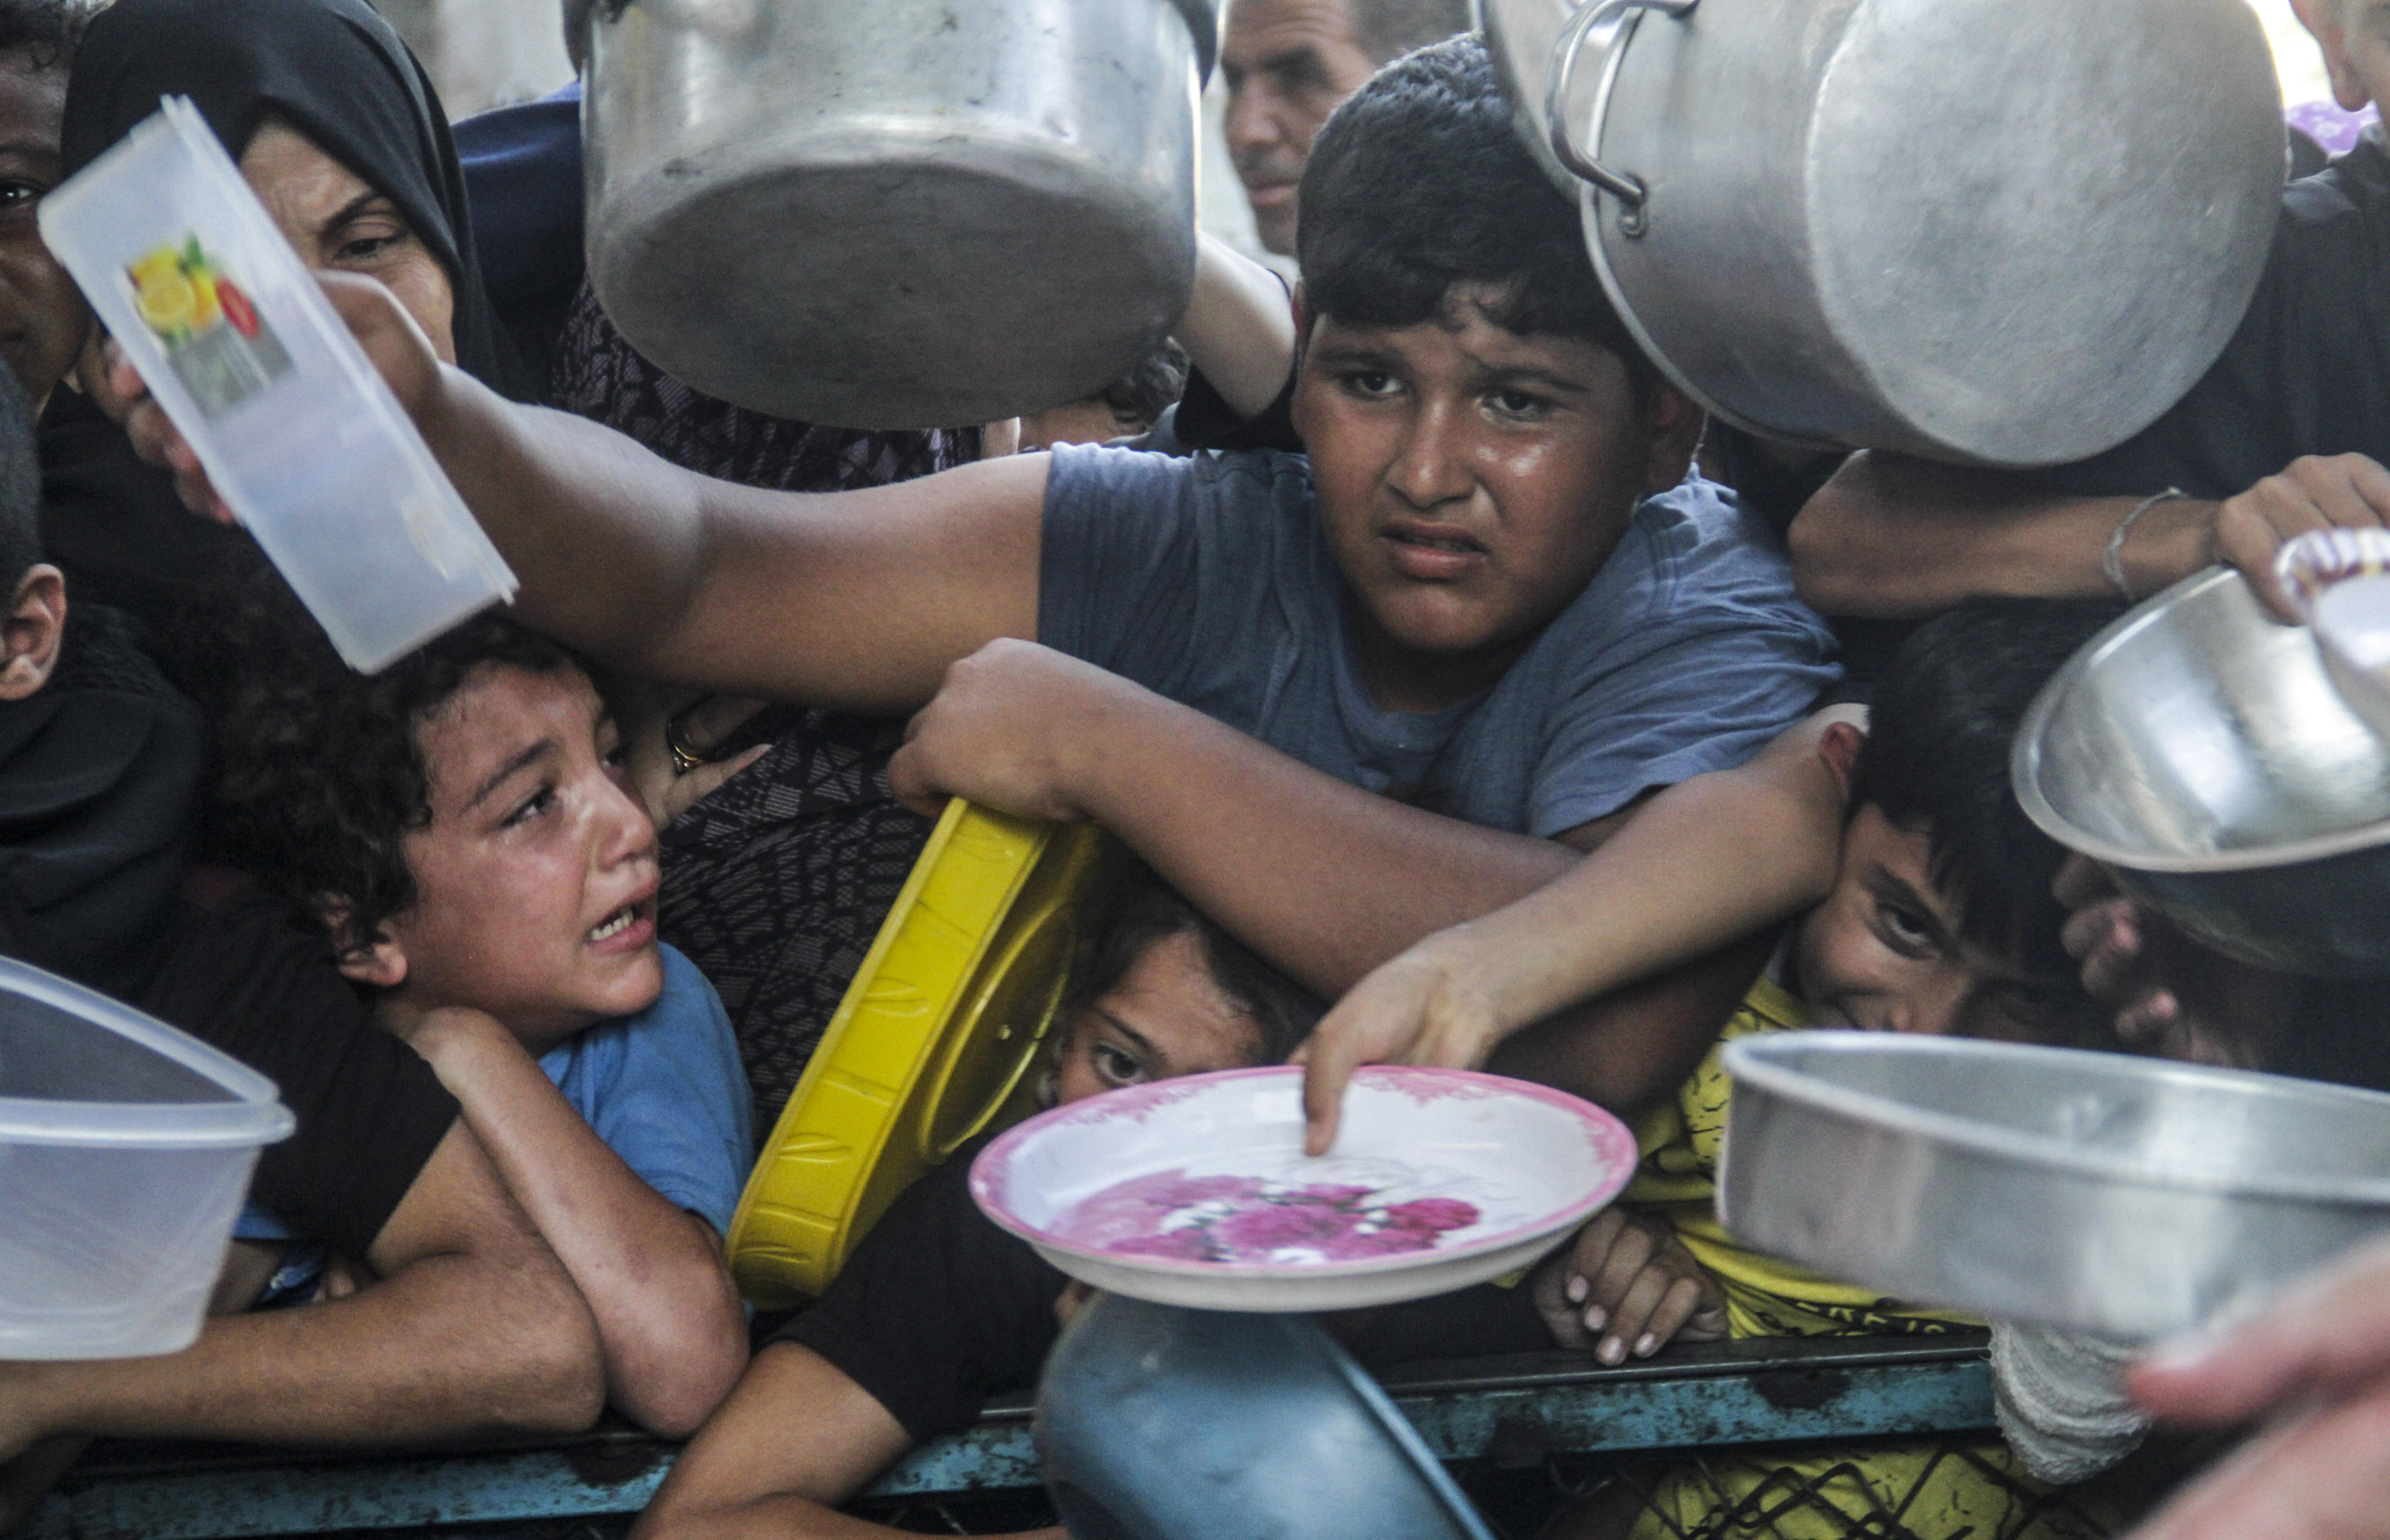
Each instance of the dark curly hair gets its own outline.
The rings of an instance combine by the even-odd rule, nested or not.
[[[2003,598],[1972,600],[1925,623],[1904,641],[1871,697],[1868,735],[1857,763],[1851,806],[1874,805],[1895,827],[1929,831],[1931,875],[1938,888],[1958,897],[1962,925],[1971,939],[2046,976],[2072,976],[2075,968],[2060,943],[2066,914],[2051,893],[2054,879],[2067,853],[2031,821],[2016,800],[2009,773],[2012,742],[2033,700],[2070,657],[2124,611],[2114,600]]]
[[[277,580],[255,584],[238,610],[239,673],[224,692],[219,732],[220,770],[212,847],[311,918],[325,919],[328,902],[344,905],[350,934],[362,943],[379,936],[385,921],[413,906],[418,893],[403,849],[405,835],[430,823],[430,777],[416,729],[483,668],[510,666],[546,675],[582,666],[572,651],[495,612],[484,612],[374,675],[356,674],[343,664],[322,631]]]

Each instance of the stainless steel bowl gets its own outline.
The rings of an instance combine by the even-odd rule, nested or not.
[[[1309,1316],[1201,1311],[1100,1293],[1082,1308],[1048,1358],[1037,1395],[1036,1439],[1050,1492],[1073,1540],[1492,1540],[1487,1531],[1417,1432],[1369,1377]]]
[[[2328,674],[2312,632],[2271,621],[2240,574],[2217,569],[2188,579],[2136,610],[2092,641],[2056,675],[2029,710],[2013,747],[2012,779],[2022,807],[2051,837],[2109,867],[2121,887],[2218,951],[2255,963],[2314,976],[2390,973],[2390,746],[2350,710]]]
[[[1957,1307],[1987,1316],[2152,1338],[2204,1325],[2390,1227],[2390,1096],[2286,1078],[2117,1055],[1978,1041],[1823,1030],[1738,1041],[1724,1051],[1734,1084],[1718,1196],[1722,1220],[1747,1243],[1906,1300]]]

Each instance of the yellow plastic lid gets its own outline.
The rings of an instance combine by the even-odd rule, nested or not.
[[[1086,914],[1101,891],[1109,841],[1092,825],[1057,825],[1009,817],[957,799],[950,802],[867,955],[753,1169],[726,1242],[731,1271],[744,1295],[761,1307],[787,1307],[818,1295],[896,1195],[966,1142],[1036,1110],[1028,1072],[1058,1012]]]

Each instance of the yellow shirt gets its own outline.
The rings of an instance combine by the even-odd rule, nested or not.
[[[1933,1439],[1782,1450],[1736,1448],[1709,1452],[1627,1475],[1646,1501],[1630,1540],[1840,1540],[1857,1536],[1897,1540],[2089,1540],[2114,1534],[2149,1502],[2157,1477],[2131,1463],[2083,1487],[2058,1490],[2032,1479],[1995,1434],[1966,1434]],[[1932,1335],[1981,1327],[1972,1317],[1913,1306],[1750,1250],[1729,1235],[1715,1218],[1715,1186],[1731,1093],[1719,1048],[1737,1038],[1810,1026],[1806,1007],[1782,987],[1764,978],[1754,985],[1712,1050],[1673,1099],[1647,1115],[1638,1129],[1642,1163],[1620,1201],[1668,1216],[1685,1244],[1724,1289],[1733,1338]]]
[[[1733,1338],[1838,1336],[1943,1335],[1957,1329],[1980,1329],[1982,1322],[1960,1315],[1915,1307],[1751,1250],[1729,1235],[1715,1216],[1715,1181],[1730,1097],[1730,1084],[1720,1059],[1726,1042],[1811,1025],[1806,1007],[1781,986],[1764,977],[1754,984],[1712,1049],[1674,1097],[1646,1115],[1637,1129],[1642,1164],[1619,1201],[1666,1215],[1693,1254],[1720,1283],[1728,1298]]]

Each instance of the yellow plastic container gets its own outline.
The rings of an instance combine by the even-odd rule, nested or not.
[[[1102,890],[1108,841],[1096,827],[1054,825],[1006,816],[956,799],[949,804],[875,940],[754,1168],[726,1241],[732,1273],[745,1297],[765,1308],[790,1306],[818,1295],[896,1195],[966,1142],[1034,1110],[1029,1072],[1058,1012],[1082,927]]]

